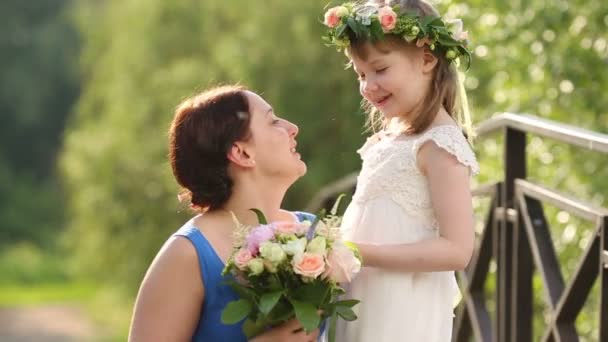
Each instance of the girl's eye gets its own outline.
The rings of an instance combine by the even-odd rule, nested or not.
[[[377,68],[376,73],[381,73],[385,72],[388,68],[389,67],[386,67],[378,69]]]
[[[272,124],[276,124],[280,122],[280,120],[275,118],[275,119],[272,120]]]

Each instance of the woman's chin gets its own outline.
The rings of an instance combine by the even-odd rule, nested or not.
[[[299,177],[300,177],[304,176],[307,172],[307,165],[303,162],[301,162]]]

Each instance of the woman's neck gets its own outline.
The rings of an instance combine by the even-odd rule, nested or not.
[[[248,186],[239,185],[235,184],[233,188],[232,195],[228,201],[223,207],[224,210],[234,213],[238,220],[243,224],[252,225],[258,224],[258,220],[256,214],[249,209],[259,209],[266,217],[269,222],[276,221],[284,221],[290,219],[281,208],[282,201],[287,190],[287,187],[276,184],[272,185],[264,186],[260,183],[255,183]]]

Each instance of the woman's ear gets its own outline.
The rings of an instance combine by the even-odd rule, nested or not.
[[[423,73],[431,73],[434,69],[438,62],[437,58],[430,49],[430,48],[426,46],[423,48],[422,63],[422,69]]]
[[[228,153],[227,158],[234,164],[244,168],[250,168],[255,166],[255,161],[251,152],[250,149],[246,149],[245,145],[239,142],[235,142],[230,149]]]

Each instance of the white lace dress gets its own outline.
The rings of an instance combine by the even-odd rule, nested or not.
[[[458,161],[470,168],[472,174],[478,173],[478,165],[474,154],[459,128],[453,124],[434,127],[419,135],[392,137],[382,132],[369,139],[359,151],[363,161],[354,197],[344,215],[342,226],[345,240],[382,244],[395,244],[410,243],[438,236],[438,227],[432,207],[426,178],[418,169],[416,159],[419,148],[430,140],[456,157]],[[361,303],[354,307],[359,319],[351,323],[339,320],[336,339],[341,342],[389,342],[402,341],[425,342],[445,342],[451,340],[454,302],[459,290],[453,272],[439,272],[419,273],[397,272],[364,267],[362,271],[348,287],[346,297],[360,299]]]

